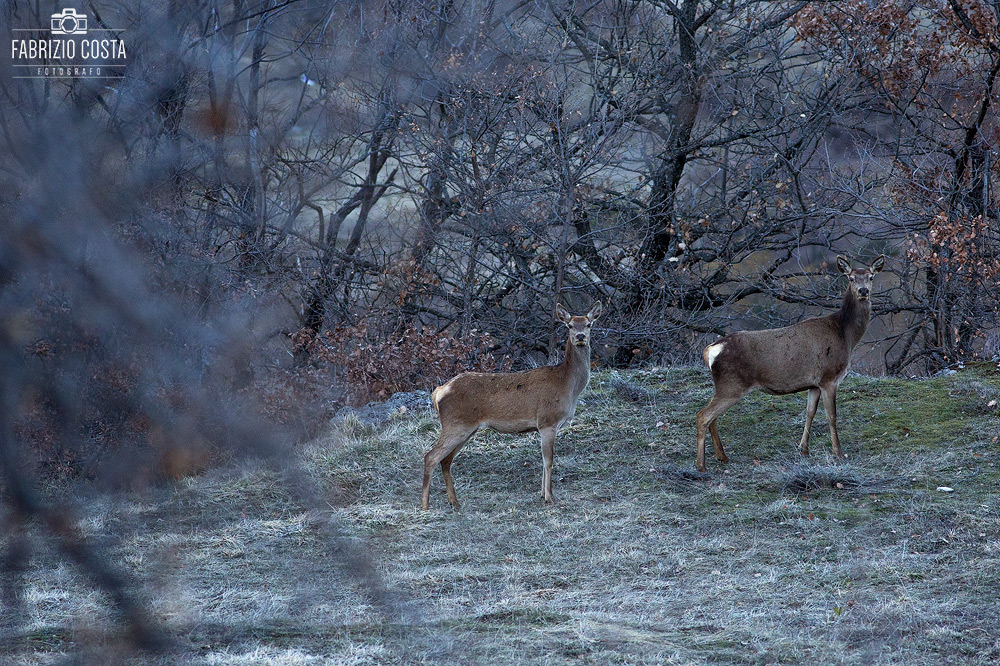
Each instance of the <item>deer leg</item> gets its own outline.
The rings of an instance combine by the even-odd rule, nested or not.
[[[451,462],[458,451],[474,433],[476,429],[464,429],[457,432],[450,432],[443,428],[436,445],[424,456],[424,471],[421,501],[421,508],[425,510],[429,508],[429,497],[431,476],[436,465],[441,462],[450,501],[457,508],[458,504],[451,478],[450,470]],[[448,460],[447,465],[444,460]]]
[[[717,428],[717,422],[713,421],[708,427],[713,443],[716,459],[724,463],[728,463],[730,458],[725,454]]]
[[[698,412],[696,420],[697,428],[697,455],[696,466],[698,470],[703,472],[707,470],[705,463],[705,444],[706,430],[711,430],[712,437],[716,452],[716,457],[723,462],[728,462],[728,458],[724,453],[715,423],[716,419],[726,411],[745,394],[745,389],[741,392],[725,395],[715,394],[709,404],[702,410]]]
[[[805,427],[799,446],[800,453],[804,456],[810,455],[808,445],[811,431],[811,427],[819,402],[821,395],[821,390],[818,388],[810,388],[808,392]]]
[[[556,428],[545,428],[539,430],[541,441],[541,448],[543,461],[542,496],[545,503],[550,504],[554,504],[555,502],[552,490],[552,471],[554,452],[554,443],[556,435]]]
[[[831,386],[823,387],[822,392],[823,402],[828,421],[832,443],[832,452],[835,458],[844,458],[840,445],[837,429],[836,396],[837,390],[837,384]]]
[[[451,472],[451,468],[452,462],[460,449],[456,448],[441,460],[441,464],[442,472],[446,487],[449,502],[458,509],[460,506],[454,488]]]

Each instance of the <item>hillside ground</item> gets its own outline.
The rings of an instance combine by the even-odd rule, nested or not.
[[[85,498],[79,517],[81,529],[108,548],[126,569],[148,581],[146,593],[178,651],[155,662],[194,664],[920,664],[990,664],[1000,662],[1000,499],[1000,374],[987,364],[951,376],[912,381],[851,375],[840,385],[839,427],[848,462],[834,465],[822,408],[813,427],[812,456],[803,462],[795,451],[804,421],[804,394],[782,397],[751,393],[720,419],[720,432],[732,461],[723,467],[709,455],[709,474],[695,473],[694,415],[711,397],[711,381],[704,369],[680,368],[595,373],[572,424],[556,439],[555,507],[541,504],[541,457],[536,437],[479,433],[456,460],[454,470],[461,511],[447,505],[439,469],[434,471],[431,511],[419,510],[422,457],[438,433],[432,412],[408,409],[376,429],[349,417],[301,452],[302,479],[252,465],[216,472],[126,499]],[[27,578],[26,615],[4,642],[11,664],[56,664],[79,649],[115,651],[106,602],[38,537]],[[343,560],[368,551],[388,592],[379,603]],[[295,496],[295,483],[318,483],[327,506],[305,510]],[[328,540],[331,517],[343,548],[330,550]]]

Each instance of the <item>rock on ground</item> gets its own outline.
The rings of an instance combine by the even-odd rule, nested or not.
[[[411,413],[418,413],[431,410],[430,391],[397,392],[384,402],[378,402],[374,401],[358,408],[345,407],[338,410],[333,418],[334,422],[342,422],[348,415],[352,415],[362,424],[373,427],[381,426],[400,414]]]

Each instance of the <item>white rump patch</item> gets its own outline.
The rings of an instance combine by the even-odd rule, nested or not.
[[[722,351],[724,347],[724,343],[716,343],[706,348],[705,357],[708,367],[711,368],[716,358]]]
[[[432,395],[432,400],[436,410],[440,402],[451,390],[451,380],[445,384],[435,389]]]

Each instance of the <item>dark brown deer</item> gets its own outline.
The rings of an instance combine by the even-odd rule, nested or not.
[[[837,268],[850,279],[839,311],[827,316],[810,318],[788,327],[732,333],[705,348],[703,357],[712,374],[715,390],[711,402],[697,414],[697,469],[705,471],[705,443],[706,429],[710,432],[717,460],[728,463],[717,429],[716,420],[751,389],[758,387],[771,395],[784,395],[808,390],[805,427],[799,446],[801,454],[807,456],[811,425],[821,397],[828,420],[834,457],[843,458],[837,431],[836,416],[836,394],[838,385],[849,369],[852,352],[869,326],[871,285],[874,276],[884,268],[885,258],[882,254],[868,268],[852,269],[848,259],[837,256]]]
[[[450,471],[453,459],[477,430],[486,427],[502,433],[524,433],[537,431],[540,435],[543,462],[542,495],[544,502],[554,503],[551,480],[555,438],[560,428],[574,416],[579,395],[588,384],[590,375],[590,332],[593,321],[601,314],[602,307],[600,301],[584,316],[571,316],[561,305],[557,305],[557,316],[570,328],[563,363],[517,373],[462,373],[432,392],[432,402],[441,422],[441,431],[437,444],[425,455],[421,507],[428,510],[431,475],[435,466],[440,463],[444,478],[449,502],[457,508],[459,504]]]

